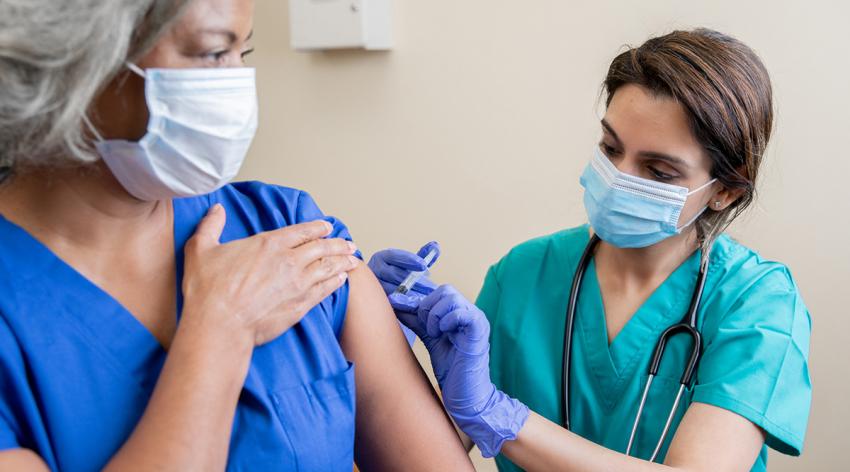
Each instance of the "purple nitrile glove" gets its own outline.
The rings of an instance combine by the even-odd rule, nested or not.
[[[427,269],[435,264],[440,254],[440,248],[438,242],[432,241],[423,246],[416,254],[398,249],[387,249],[375,253],[368,262],[368,266],[379,280],[393,307],[397,316],[402,312],[415,313],[422,299],[437,287],[427,276]],[[420,278],[407,294],[394,294],[399,285],[410,273],[420,271],[426,271],[425,275]],[[402,329],[410,345],[412,345],[416,335],[401,323]],[[427,266],[423,258],[433,249],[437,250],[437,254]]]
[[[483,312],[451,286],[444,284],[422,299],[416,314],[402,312],[397,314],[398,318],[421,339],[429,352],[435,375],[442,392],[444,405],[457,424],[478,446],[484,457],[492,457],[498,454],[504,442],[515,439],[530,414],[527,406],[498,390],[491,381],[489,369],[489,340],[490,326]]]

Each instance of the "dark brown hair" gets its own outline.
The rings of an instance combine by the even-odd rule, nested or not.
[[[706,151],[712,163],[711,175],[727,188],[743,190],[743,194],[731,205],[722,211],[707,210],[696,223],[699,240],[704,250],[741,213],[753,202],[758,171],[771,134],[773,122],[772,91],[768,72],[755,52],[737,39],[709,29],[696,29],[691,31],[677,31],[650,39],[637,48],[631,48],[617,56],[611,64],[604,82],[607,107],[618,88],[628,84],[636,84],[659,96],[672,97],[685,108],[693,134]]]

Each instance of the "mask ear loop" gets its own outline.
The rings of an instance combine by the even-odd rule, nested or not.
[[[685,228],[691,225],[708,209],[708,205],[706,205],[692,218],[685,224],[681,226],[676,229],[677,233],[679,233]],[[714,178],[696,189],[688,193],[687,196],[692,195],[701,191],[708,187],[717,181],[717,178]]]
[[[99,132],[94,126],[87,115],[83,115],[83,120],[85,124],[89,130],[95,137],[98,142],[104,142],[105,140]],[[146,74],[143,69],[131,62],[127,61],[125,64],[127,68],[136,74],[142,77],[142,78],[146,78]]]
[[[94,126],[87,115],[83,115],[82,119],[89,130],[94,136],[97,142],[104,142],[105,140],[99,132]]]
[[[131,62],[127,61],[126,64],[127,68],[138,75],[143,78],[146,78],[146,74],[145,71],[138,66]]]
[[[685,228],[693,224],[708,208],[707,204],[692,218],[685,224],[680,227],[677,228],[677,233],[679,233]]]
[[[693,190],[688,192],[685,196],[689,196],[699,192],[717,181],[717,178],[712,179],[696,189]]]

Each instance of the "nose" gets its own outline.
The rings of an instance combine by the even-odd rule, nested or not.
[[[619,171],[632,176],[639,176],[640,172],[639,163],[639,159],[634,154],[622,154],[622,155],[609,158],[614,165]]]

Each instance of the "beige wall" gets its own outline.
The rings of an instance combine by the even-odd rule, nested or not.
[[[295,53],[288,47],[288,13],[285,1],[257,0],[256,53],[250,61],[260,69],[261,130],[242,176],[310,190],[325,211],[343,218],[366,254],[387,246],[414,249],[431,238],[442,242],[445,254],[434,277],[457,285],[470,297],[477,295],[486,267],[522,240],[585,222],[578,177],[598,136],[595,97],[608,63],[624,43],[638,44],[650,36],[678,27],[709,26],[737,36],[759,51],[773,76],[778,117],[756,208],[733,228],[733,234],[766,256],[790,265],[814,319],[811,358],[814,400],[805,453],[801,460],[773,456],[771,470],[839,470],[847,465],[850,390],[848,360],[850,257],[848,253],[850,188],[842,178],[850,177],[848,65],[850,8],[845,1],[736,0],[732,1],[395,0],[393,16],[396,46],[392,52]]]

